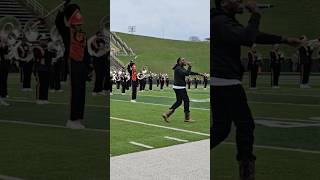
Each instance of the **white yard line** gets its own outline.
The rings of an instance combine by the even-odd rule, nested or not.
[[[26,125],[35,126],[46,127],[55,128],[70,129],[65,126],[56,125],[40,123],[27,122],[21,121],[4,120],[0,120],[0,123],[8,123],[15,124]],[[88,131],[99,132],[107,133],[108,131],[109,130],[100,129],[96,129],[87,128],[83,129],[80,130],[84,131]]]
[[[8,98],[10,99],[6,99],[6,101],[11,102],[16,102],[27,103],[31,103],[36,104],[36,101],[27,100],[23,100],[23,97],[20,101],[19,98],[12,99]],[[88,104],[84,106],[90,107],[105,108],[109,108],[109,106],[96,105],[92,105]],[[49,101],[49,104],[46,105],[48,105],[52,104],[53,105],[69,105],[69,103],[53,102]]]
[[[311,150],[299,149],[293,148],[289,148],[274,146],[270,146],[258,145],[254,145],[255,148],[262,149],[276,150],[283,151],[287,151],[296,152],[303,153],[316,154],[320,154],[320,151]],[[236,145],[236,143],[226,142],[222,143],[228,145]]]
[[[128,142],[133,145],[145,148],[149,149],[153,149],[154,147],[140,143],[132,141]]]
[[[132,120],[120,118],[114,117],[110,117],[111,119],[124,122],[130,123],[143,125],[148,126],[160,128],[165,129],[176,131],[183,132],[191,134],[195,134],[203,136],[210,137],[210,134],[188,130],[176,128],[164,126],[153,124],[143,122]]]
[[[173,137],[167,136],[163,137],[166,139],[177,141],[180,142],[184,142],[185,143],[190,141],[186,140],[185,140]]]
[[[144,104],[149,105],[160,106],[167,107],[171,107],[171,105],[159,104],[155,103],[151,103],[141,102],[138,101],[133,104]],[[111,101],[120,102],[132,103],[132,102],[125,100],[121,100],[111,99]],[[201,110],[208,111],[211,109],[204,108],[200,108],[190,107],[190,109]]]
[[[8,176],[2,175],[0,175],[0,179],[3,180],[23,180],[23,179],[15,177]]]

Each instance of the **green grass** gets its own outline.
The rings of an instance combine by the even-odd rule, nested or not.
[[[131,91],[127,92],[126,95],[121,95],[119,90],[116,90],[111,97],[111,108],[110,112],[111,120],[111,153],[113,156],[146,150],[145,148],[142,148],[129,144],[130,141],[134,141],[152,146],[157,148],[170,146],[181,143],[165,139],[164,136],[169,136],[191,141],[196,141],[204,139],[208,139],[209,129],[209,102],[204,102],[200,103],[194,102],[190,102],[191,110],[191,117],[197,122],[190,124],[183,122],[184,118],[183,109],[181,106],[171,118],[171,122],[169,124],[163,121],[161,115],[175,102],[175,95],[172,89],[168,88],[164,91],[160,91],[156,87],[154,91],[138,92],[138,96],[137,103],[130,103]],[[203,133],[208,135],[201,135],[167,129],[120,121],[114,118],[119,118],[168,127],[172,128],[176,128]],[[189,93],[190,99],[209,99],[209,90],[204,90],[202,87],[197,90],[192,89]]]
[[[72,0],[71,3],[75,3],[79,5],[83,14],[84,19],[84,23],[83,27],[84,29],[90,36],[97,32],[97,31],[99,27],[99,23],[102,18],[106,16],[109,16],[110,9],[109,8],[109,0],[93,0],[89,1],[83,0]],[[39,0],[39,4],[40,3],[49,11],[54,8],[63,1],[57,0],[55,1],[51,0]]]
[[[0,174],[28,179],[48,180],[65,179],[92,179],[97,180],[108,179],[108,163],[109,151],[108,146],[109,140],[107,132],[99,132],[83,130],[73,130],[61,128],[47,127],[14,123],[8,123],[0,122]],[[9,107],[0,106],[0,120],[39,123],[43,124],[64,126],[69,116],[68,104],[69,96],[69,89],[68,84],[64,85],[65,93],[49,93],[49,101],[52,103],[48,105],[35,105],[35,92],[20,92],[21,85],[17,74],[9,74]],[[108,101],[107,97],[92,97],[90,94],[92,90],[92,83],[87,83],[87,90],[85,116],[86,124],[88,128],[109,130],[107,119],[108,107]],[[35,82],[33,81],[33,89],[35,89]]]
[[[193,66],[193,71],[198,72],[209,72],[210,46],[208,42],[193,42],[173,40],[162,39],[142,36],[126,34],[124,33],[118,33],[122,40],[128,44],[138,56],[138,59],[135,61],[137,65],[138,70],[141,70],[144,65],[148,67],[152,72],[162,72],[167,74],[172,75],[172,68],[179,56],[180,57],[184,57],[192,62]],[[126,64],[131,60],[131,57],[122,57],[118,57]]]
[[[296,122],[309,123],[311,117],[320,117],[319,109],[320,105],[320,76],[312,76],[311,81],[312,89],[299,89],[298,86],[299,79],[298,75],[281,76],[280,85],[282,89],[272,89],[269,87],[270,81],[270,76],[258,76],[258,90],[248,90],[248,79],[244,78],[244,85],[247,93],[249,105],[256,120],[263,118],[267,119],[274,118],[279,118],[278,123],[285,122]],[[255,148],[255,152],[257,156],[257,179],[262,180],[297,180],[301,179],[318,180],[320,176],[317,172],[320,164],[320,154],[316,154],[281,150],[276,150],[261,148]],[[255,137],[255,145],[260,145],[267,146],[320,151],[320,146],[317,139],[320,135],[319,126],[288,128],[267,127],[256,122]],[[212,175],[213,179],[226,180],[230,180],[237,179],[238,175],[238,167],[235,159],[236,149],[235,145],[222,144],[212,151],[211,160]],[[227,142],[235,142],[235,127],[227,140]],[[318,120],[310,123],[313,124],[320,123]]]

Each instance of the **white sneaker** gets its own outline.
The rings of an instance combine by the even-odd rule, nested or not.
[[[53,93],[57,92],[53,89],[52,88],[49,92]]]
[[[47,100],[43,100],[42,103],[44,104],[48,104],[51,103]]]
[[[105,96],[106,94],[107,93],[101,92],[99,92],[98,95]]]
[[[125,93],[121,93],[121,95],[125,95]]]
[[[300,84],[300,88],[302,89],[306,89],[311,88],[308,84]]]
[[[37,99],[36,104],[41,105],[45,104],[44,103],[42,100],[38,100]]]
[[[11,105],[4,100],[5,99],[0,98],[0,106],[8,106]]]
[[[281,87],[277,86],[272,86],[273,89],[279,89]]]
[[[92,96],[97,96],[98,95],[95,91],[94,93],[93,91]]]
[[[111,93],[110,91],[110,95],[113,95],[112,91]]]
[[[132,103],[136,103],[136,100],[131,100]]]
[[[61,89],[59,90],[57,90],[55,91],[61,93],[65,91]]]
[[[68,120],[66,124],[66,127],[72,129],[85,129],[85,127],[81,122],[81,120],[76,120],[74,121]]]

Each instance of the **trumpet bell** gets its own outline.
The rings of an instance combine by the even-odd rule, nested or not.
[[[8,40],[9,38],[13,38],[16,39],[20,36],[21,30],[21,25],[18,19],[12,16],[6,16],[0,20],[0,35],[1,39]]]
[[[34,42],[37,41],[38,38],[40,34],[39,33],[38,27],[35,25],[34,21],[30,21],[26,23],[24,27],[24,35],[26,39],[30,42]]]

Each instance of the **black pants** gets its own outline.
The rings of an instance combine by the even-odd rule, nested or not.
[[[116,89],[120,89],[120,87],[121,81],[116,81]]]
[[[135,100],[137,97],[137,83],[139,82],[135,81],[132,81],[132,100]]]
[[[169,85],[169,81],[166,81],[166,87],[170,86]]]
[[[160,89],[163,90],[165,82],[164,81],[160,81]]]
[[[153,81],[151,80],[149,80],[149,90],[151,91],[153,88]]]
[[[272,72],[271,77],[271,85],[274,86],[278,86],[279,82],[280,72],[280,68],[281,70],[280,66],[275,66],[271,68],[271,74]]]
[[[31,88],[31,80],[32,72],[33,64],[35,64],[31,61],[29,62],[19,62],[21,63],[22,75],[23,88]]]
[[[310,73],[311,69],[311,64],[301,64],[301,73],[300,71],[301,75],[301,83],[304,84],[308,84],[309,82]]]
[[[103,88],[103,82],[105,78],[106,72],[106,64],[105,57],[100,58],[94,57],[93,59],[93,63],[95,74],[95,83],[93,92],[102,92]]]
[[[50,89],[59,90],[61,89],[61,75],[63,63],[62,61],[59,61],[54,64],[54,65],[50,67]]]
[[[157,87],[159,87],[160,82],[161,81],[157,80]]]
[[[125,92],[127,88],[127,82],[126,81],[122,81],[121,84],[122,93],[126,93]]]
[[[206,79],[204,82],[204,88],[206,88],[208,83],[208,81]]]
[[[113,80],[109,80],[110,87],[110,91],[112,94],[113,84],[114,84]]]
[[[252,70],[250,71],[249,72],[249,78],[250,82],[248,83],[250,83],[250,87],[255,88],[256,87],[256,83],[258,74],[258,71],[256,70]]]
[[[231,130],[232,122],[236,125],[236,137],[237,149],[238,153],[237,156],[237,160],[251,160],[256,158],[253,154],[254,132],[255,126],[251,112],[247,102],[245,91],[241,85],[235,85],[233,86],[225,86],[223,87],[211,86],[210,93],[212,101],[211,102],[212,119],[211,136],[211,148],[214,148],[227,138]]]
[[[143,89],[143,80],[141,80],[143,79],[139,80],[139,91],[142,91]]]
[[[38,77],[37,92],[37,96],[39,100],[48,100],[49,81],[50,80],[49,75],[50,77],[50,72],[48,71],[38,71]]]
[[[171,106],[173,107],[169,108],[174,110],[178,108],[182,103],[183,100],[184,103],[184,111],[185,113],[189,113],[190,112],[189,107],[189,101],[190,103],[189,99],[186,89],[174,89],[176,96],[176,102]]]
[[[70,120],[76,120],[83,119],[84,117],[85,99],[87,72],[86,64],[83,62],[78,62],[71,60],[70,63],[70,70],[71,90],[71,107]]]
[[[7,84],[8,76],[10,65],[10,61],[5,60],[1,60],[3,61],[0,61],[0,97],[4,98],[8,95]]]

